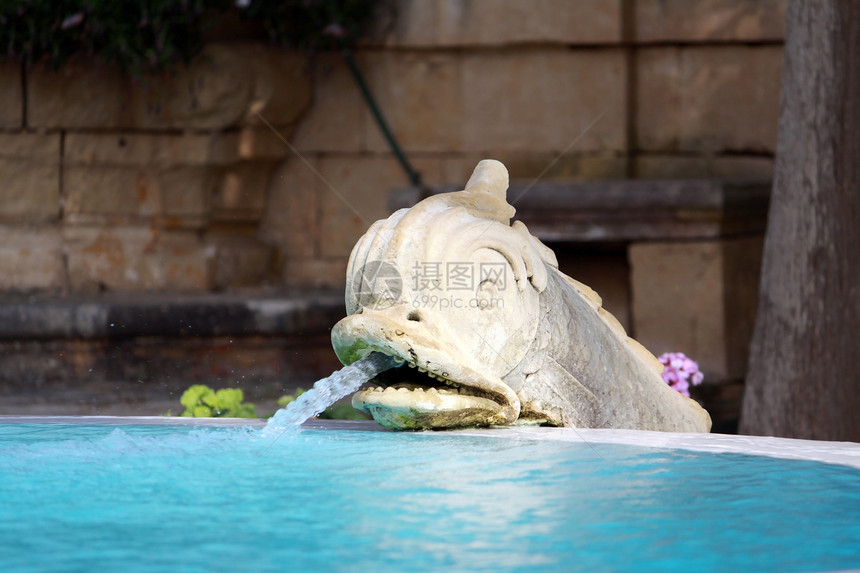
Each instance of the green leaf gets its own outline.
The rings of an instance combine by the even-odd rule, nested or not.
[[[255,405],[251,403],[244,403],[239,405],[238,405],[236,409],[231,412],[231,417],[244,418],[257,418]]]
[[[206,406],[196,406],[191,409],[192,415],[194,417],[213,417],[213,413],[211,409]]]
[[[191,409],[202,403],[206,403],[206,398],[211,395],[214,395],[212,389],[205,385],[192,385],[183,393],[180,399],[180,403],[187,409]]]
[[[217,408],[224,411],[227,411],[235,409],[242,403],[244,395],[241,389],[235,388],[226,388],[217,391],[215,395]]]

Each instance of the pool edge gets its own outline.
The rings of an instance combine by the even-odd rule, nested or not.
[[[733,453],[789,459],[805,460],[846,466],[860,469],[860,443],[824,441],[758,436],[714,434],[675,433],[634,430],[558,428],[520,426],[508,426],[480,429],[447,430],[444,434],[498,438],[504,437],[533,440],[548,440],[596,444],[607,443],[719,453]],[[55,424],[84,425],[158,425],[212,427],[243,427],[262,428],[267,422],[261,419],[172,417],[160,416],[26,416],[0,415],[0,424]],[[339,430],[385,432],[391,431],[371,421],[311,420],[301,426],[306,430]],[[429,431],[415,434],[436,435],[441,432]]]

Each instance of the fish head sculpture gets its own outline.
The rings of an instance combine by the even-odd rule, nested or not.
[[[373,224],[352,250],[347,270],[346,305],[348,315],[332,329],[333,348],[341,361],[346,365],[377,351],[394,357],[400,366],[378,374],[366,388],[353,395],[353,406],[369,414],[383,426],[400,429],[450,428],[528,423],[586,427],[621,427],[707,432],[711,421],[699,405],[669,388],[660,377],[662,366],[649,352],[628,338],[616,320],[601,308],[599,298],[589,288],[558,272],[555,254],[530,233],[522,222],[510,223],[515,209],[507,203],[508,173],[500,161],[481,160],[463,191],[435,195]]]

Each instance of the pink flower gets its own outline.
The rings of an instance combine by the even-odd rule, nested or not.
[[[681,380],[681,376],[677,370],[671,367],[667,367],[662,374],[663,379],[666,383],[671,385],[676,383]]]
[[[681,380],[670,386],[671,387],[686,397],[690,397],[689,390],[689,383],[685,380]]]
[[[702,383],[704,375],[699,369],[697,363],[686,356],[682,353],[663,353],[657,360],[664,365],[664,370],[662,376],[665,382],[671,387],[683,395],[690,397],[689,390],[690,385],[698,385]]]

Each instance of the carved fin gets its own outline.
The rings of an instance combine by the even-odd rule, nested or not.
[[[597,311],[599,316],[610,328],[615,334],[623,340],[628,338],[626,331],[614,315],[609,312],[602,307],[597,309]]]
[[[664,366],[656,358],[656,357],[636,340],[628,337],[626,341],[626,344],[633,354],[643,361],[646,366],[656,372],[659,377],[663,374]]]
[[[585,284],[578,281],[559,271],[559,275],[567,281],[573,289],[576,292],[584,298],[588,302],[590,306],[596,310],[602,306],[602,299],[595,291]]]

